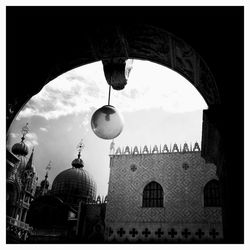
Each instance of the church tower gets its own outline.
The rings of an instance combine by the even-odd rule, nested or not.
[[[216,172],[216,166],[213,164],[206,164],[201,155],[199,144],[197,143],[192,147],[185,143],[181,148],[176,144],[169,146],[165,145],[162,147],[154,146],[153,148],[145,146],[143,149],[137,147],[131,148],[127,146],[122,150],[118,147],[115,153],[110,155],[110,174],[109,181],[108,198],[105,221],[106,227],[105,238],[109,242],[205,242],[218,241],[223,238],[222,225],[220,186]]]
[[[37,183],[38,178],[37,177],[34,166],[33,165],[33,161],[34,147],[27,163],[25,168],[21,173],[20,178],[21,176],[20,180],[22,184],[22,190],[20,198],[19,207],[20,213],[19,217],[22,222],[26,222],[26,218],[30,203],[33,199],[35,194]]]
[[[29,158],[27,156],[29,152],[29,148],[24,142],[26,134],[29,132],[28,123],[22,128],[22,135],[21,142],[17,143],[12,146],[12,151],[13,155],[9,152],[8,156],[12,158],[14,157],[18,160],[16,165],[11,169],[12,174],[7,174],[7,233],[11,233],[21,240],[26,240],[30,230],[29,226],[26,222],[26,217],[30,206],[30,202],[33,200],[36,189],[37,181],[38,179],[33,165],[34,147]],[[9,160],[11,160],[7,158],[7,166],[10,165]]]
[[[41,190],[39,191],[41,191],[41,195],[46,195],[48,191],[49,185],[48,176],[48,172],[46,172],[45,179],[41,181],[41,185],[40,183]]]
[[[48,179],[48,171],[51,170],[51,163],[53,162],[49,161],[48,166],[47,164],[45,171],[46,169],[46,173],[44,178],[45,179],[41,181],[40,186],[37,186],[35,196],[35,198],[38,198],[39,196],[43,196],[48,194],[49,188],[49,184],[50,186]]]

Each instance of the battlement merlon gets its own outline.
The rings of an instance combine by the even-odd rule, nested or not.
[[[131,147],[127,146],[122,148],[122,150],[119,146],[116,150],[113,148],[113,153],[110,153],[110,156],[121,155],[135,155],[153,154],[172,153],[179,153],[196,152],[200,152],[201,150],[199,145],[198,142],[195,142],[194,146],[192,148],[192,144],[188,145],[187,143],[184,143],[183,146],[179,146],[175,143],[172,145],[170,144],[169,148],[165,143],[163,147],[160,145],[159,148],[156,144],[152,149],[151,145],[148,149],[148,146],[145,145],[143,148],[141,147],[138,148],[137,146]]]

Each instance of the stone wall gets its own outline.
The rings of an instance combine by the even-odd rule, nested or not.
[[[134,154],[118,154],[110,155],[110,175],[107,206],[105,219],[106,225],[106,239],[110,241],[114,240],[119,241],[128,240],[126,241],[163,240],[217,240],[223,238],[222,229],[221,207],[203,207],[203,189],[206,183],[213,179],[217,179],[216,174],[216,166],[213,164],[206,164],[204,159],[200,155],[200,151],[188,151],[186,152],[181,152]],[[156,181],[162,186],[164,195],[163,207],[153,208],[142,207],[142,197],[144,188],[150,181]]]

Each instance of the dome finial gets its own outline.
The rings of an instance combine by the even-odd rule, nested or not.
[[[84,167],[83,160],[81,158],[81,153],[84,147],[83,140],[82,138],[80,142],[77,146],[78,152],[78,158],[77,158],[72,161],[72,166],[75,168],[82,168]]]
[[[24,127],[23,127],[21,131],[22,135],[22,139],[21,137],[22,143],[24,141],[25,137],[26,134],[29,133],[30,130],[28,126],[28,121]]]
[[[77,146],[78,152],[78,159],[80,159],[81,153],[84,147],[83,140],[82,138],[81,140]]]
[[[52,167],[51,166],[52,162],[51,159],[45,169],[46,170],[46,174],[47,176],[49,169],[50,171]]]
[[[52,164],[51,159],[45,169],[46,171],[45,179],[41,181],[41,184],[40,184],[42,191],[41,190],[41,195],[45,195],[47,193],[49,185],[49,183],[47,179],[48,179],[48,171],[51,170],[51,162]]]
[[[21,132],[22,136],[21,141],[20,143],[17,143],[12,146],[12,153],[15,153],[13,154],[21,156],[25,156],[29,153],[29,149],[28,146],[24,143],[25,137],[25,136],[29,131],[28,123],[26,123],[26,125],[22,128]]]

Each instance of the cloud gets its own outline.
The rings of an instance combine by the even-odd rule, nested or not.
[[[11,147],[12,147],[14,143],[22,141],[21,140],[21,135],[17,133],[11,132],[12,133],[8,133],[7,136],[7,140],[6,144],[7,148],[11,151]],[[17,138],[19,137],[20,139]]]
[[[12,132],[7,135],[10,136],[12,138],[17,138],[18,137],[18,133],[14,133]]]
[[[46,128],[40,127],[40,130],[46,132],[48,132],[48,129]]]
[[[73,71],[60,76],[45,86],[37,95],[33,96],[25,106],[23,110],[18,115],[17,119],[30,117],[31,116],[39,116],[43,117],[48,120],[53,119],[57,119],[62,116],[66,116],[72,114],[86,113],[90,111],[93,107],[98,108],[96,107],[103,106],[107,101],[107,97],[104,95],[108,92],[107,84],[104,79],[102,79],[103,83],[98,88],[98,84],[93,80],[93,76],[88,78],[79,76],[81,74],[76,75],[75,71]]]
[[[121,112],[132,112],[140,110],[145,110],[153,108],[161,108],[165,111],[172,113],[176,113],[187,112],[207,108],[206,103],[198,92],[190,83],[177,73],[162,66],[144,61],[134,61],[127,85],[124,90],[120,91],[111,90],[111,105],[113,105]],[[89,114],[95,109],[107,104],[108,94],[108,86],[104,76],[102,65],[98,62],[75,69],[60,76],[45,86],[37,95],[33,96],[20,113],[17,119],[33,116],[41,116],[48,120],[53,119],[57,119],[62,116],[83,114],[84,115]],[[84,116],[83,123],[86,127],[88,116]]]
[[[74,74],[67,76],[66,79],[70,81],[75,81],[76,80],[81,82],[85,82],[87,80],[83,77],[75,74],[73,75]]]
[[[37,133],[31,132],[29,133],[25,136],[26,138],[25,142],[29,148],[36,146],[40,143],[38,143],[38,138],[36,134]]]
[[[126,92],[122,92],[121,94],[125,97],[129,99],[134,99],[138,97],[139,96],[139,92],[138,89],[131,89],[130,91]]]
[[[80,128],[84,128],[84,131],[87,132],[90,130],[91,126],[91,118],[95,110],[96,109],[92,108],[91,107],[90,112],[84,114],[81,118],[82,119],[80,124],[79,126]]]

